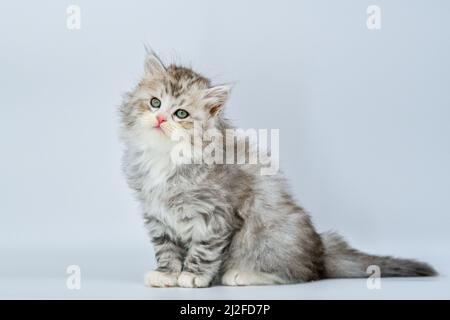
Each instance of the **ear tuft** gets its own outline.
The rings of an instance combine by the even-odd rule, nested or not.
[[[149,52],[145,60],[145,71],[146,75],[153,76],[161,75],[165,74],[166,70],[162,62],[157,55],[153,52]]]
[[[206,90],[205,97],[210,114],[213,116],[217,115],[222,109],[228,98],[231,91],[231,85],[217,85],[219,86],[212,87]]]

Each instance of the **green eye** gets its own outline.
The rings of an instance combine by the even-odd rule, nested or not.
[[[160,100],[156,98],[152,98],[150,101],[150,105],[154,108],[160,108],[161,104],[161,101]]]
[[[178,109],[174,114],[180,119],[184,119],[188,117],[189,115],[189,114],[186,110],[180,109]]]

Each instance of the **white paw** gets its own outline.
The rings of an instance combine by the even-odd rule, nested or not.
[[[222,284],[230,286],[235,286],[258,285],[266,285],[286,283],[288,282],[278,277],[277,275],[260,272],[252,272],[242,271],[234,269],[230,269],[223,275],[221,280]]]
[[[239,271],[237,270],[232,270],[229,270],[223,275],[221,280],[222,284],[230,286],[235,286],[239,285],[237,281],[237,280],[239,276]]]
[[[144,282],[146,286],[157,287],[170,287],[177,286],[177,274],[165,273],[157,271],[151,271],[146,274],[144,278]]]
[[[196,288],[203,287],[208,287],[211,281],[209,277],[198,275],[193,274],[188,272],[183,272],[179,275],[178,280],[178,286],[182,287],[191,288],[198,287]]]

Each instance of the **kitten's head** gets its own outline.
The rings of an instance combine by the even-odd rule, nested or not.
[[[180,130],[192,136],[195,122],[195,127],[200,127],[204,130],[220,127],[221,123],[220,113],[228,97],[231,87],[227,85],[212,86],[209,80],[188,68],[172,65],[165,67],[158,57],[152,53],[147,56],[145,63],[145,72],[142,79],[134,90],[128,94],[126,100],[121,107],[122,122],[123,126],[122,130],[123,136],[129,142],[152,146],[162,147],[171,145],[171,135],[174,130]]]

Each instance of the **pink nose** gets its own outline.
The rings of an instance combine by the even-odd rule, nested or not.
[[[159,127],[161,124],[162,123],[166,121],[166,118],[165,117],[161,115],[157,115],[156,117],[157,121],[157,126]]]

